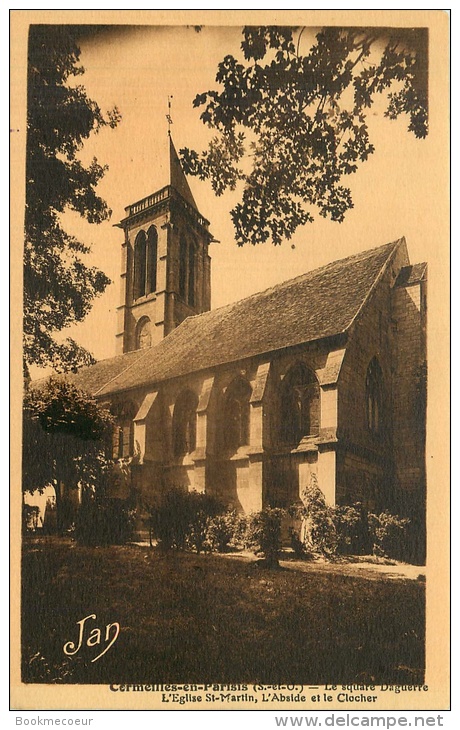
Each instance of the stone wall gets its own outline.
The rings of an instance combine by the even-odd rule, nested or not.
[[[425,473],[426,363],[426,280],[413,282],[409,285],[397,285],[393,291],[393,308],[396,330],[394,358],[394,399],[393,403],[394,421],[394,440],[396,473],[399,490],[398,496],[402,510],[410,514],[415,510],[424,509]]]
[[[397,248],[383,275],[350,328],[346,351],[339,378],[338,436],[337,503],[363,502],[368,508],[375,509],[390,508],[394,501],[395,475],[393,420],[394,354],[396,334],[392,302],[392,291],[401,267],[408,264],[407,250],[404,244]],[[381,425],[377,434],[369,428],[367,409],[366,379],[369,366],[373,358],[377,359],[381,369],[383,386],[382,411],[379,415]]]
[[[408,266],[407,250],[401,244],[346,334],[325,340],[218,366],[212,370],[165,382],[153,389],[145,388],[131,395],[137,410],[135,421],[135,441],[140,461],[134,470],[136,488],[147,501],[154,501],[166,489],[176,486],[210,492],[227,505],[244,512],[257,511],[267,504],[285,507],[297,501],[314,476],[330,504],[361,502],[373,510],[409,511],[424,492],[424,430],[420,428],[419,384],[425,359],[425,283],[400,286],[397,282],[401,269]],[[303,363],[319,381],[320,415],[317,431],[303,438],[295,446],[282,443],[280,437],[280,395],[285,375],[298,363]],[[234,451],[228,449],[225,440],[226,423],[223,414],[227,390],[238,377],[250,386],[249,411],[249,440]],[[192,391],[196,401],[196,449],[180,456],[174,454],[172,434],[174,407],[183,391]],[[379,362],[382,378],[382,396],[379,431],[370,429],[367,413],[366,378],[370,362],[375,358]]]
[[[139,466],[135,468],[135,486],[146,501],[152,502],[166,489],[176,486],[205,491],[218,497],[224,504],[246,513],[259,510],[266,504],[285,507],[299,500],[301,491],[310,484],[314,472],[329,502],[335,502],[335,458],[337,411],[336,379],[339,371],[334,365],[337,353],[324,344],[309,344],[271,357],[260,357],[220,366],[211,372],[192,375],[162,384],[156,389],[143,389],[130,396],[138,413],[134,420],[134,440]],[[280,443],[279,430],[280,390],[282,381],[289,369],[301,362],[314,373],[319,382],[328,381],[320,389],[321,414],[318,432],[305,438],[295,447]],[[228,451],[225,442],[226,425],[223,415],[227,389],[240,377],[250,385],[249,412],[249,440],[235,451]],[[179,397],[185,390],[194,393],[198,404],[196,420],[196,447],[193,452],[178,457],[174,455],[172,439],[174,407]]]

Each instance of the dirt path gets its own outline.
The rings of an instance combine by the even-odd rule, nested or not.
[[[371,556],[357,556],[348,560],[343,558],[336,562],[329,562],[325,560],[308,561],[291,558],[280,560],[280,564],[283,569],[305,572],[326,572],[365,578],[371,580],[380,580],[385,577],[391,580],[415,580],[426,581],[426,567],[422,566],[375,558]],[[257,558],[251,551],[240,551],[225,553],[213,553],[213,555],[226,559],[230,558],[246,562],[256,562]],[[137,542],[138,545],[147,546],[148,542]]]
[[[396,562],[374,562],[375,558],[367,560],[365,555],[352,561],[329,562],[324,560],[307,561],[292,559],[280,560],[281,567],[288,570],[294,570],[304,572],[326,572],[365,578],[371,580],[380,580],[384,577],[395,580],[419,580],[424,581],[426,576],[426,566],[421,566]],[[225,558],[231,558],[246,561],[255,561],[255,556],[249,552],[235,553],[219,554]]]
[[[289,561],[281,561],[282,568],[293,569],[305,572],[316,572],[325,571],[327,572],[366,578],[372,580],[376,580],[380,579],[384,576],[390,579],[400,580],[402,579],[417,580],[425,580],[426,571],[425,567],[402,563],[392,565],[381,563],[366,562],[340,563]]]

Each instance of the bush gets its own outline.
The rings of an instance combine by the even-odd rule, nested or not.
[[[209,521],[223,511],[223,505],[213,497],[204,493],[200,493],[193,491],[187,494],[189,509],[189,526],[186,541],[186,547],[199,553],[205,550],[210,550],[210,546],[208,540]]]
[[[297,554],[306,557],[322,556],[331,557],[337,552],[337,535],[333,519],[333,509],[326,504],[324,495],[318,486],[316,476],[312,474],[312,480],[310,486],[306,487],[301,496],[303,502],[292,506],[289,510],[290,515],[300,521],[300,532],[292,534],[292,545]]]
[[[233,509],[221,515],[218,515],[209,519],[207,529],[207,542],[211,550],[219,552],[227,552],[232,544],[235,547],[244,540],[244,534],[246,530],[246,521],[237,514]]]
[[[75,537],[78,543],[87,546],[97,546],[127,543],[134,535],[136,511],[122,500],[109,498],[99,499],[88,497],[83,501],[78,513],[75,525]]]
[[[247,537],[249,516],[241,513],[237,513],[234,526],[234,534],[232,539],[232,543],[236,549],[244,549],[247,545]]]
[[[409,519],[392,514],[388,511],[384,511],[378,515],[372,514],[368,515],[370,532],[374,543],[374,554],[391,558],[398,560],[404,560],[407,556],[409,546],[408,533]]]
[[[187,548],[194,550],[199,553],[208,547],[207,542],[207,536],[209,520],[224,510],[222,505],[212,496],[194,491],[189,492],[181,488],[171,488],[164,496],[159,506],[151,509],[151,522],[153,535],[157,538],[162,548],[167,550],[172,549],[183,550]]]
[[[39,507],[23,503],[22,508],[22,524],[24,532],[32,532],[36,531],[39,527]]]
[[[326,504],[325,498],[318,486],[316,476],[312,475],[311,485],[302,492],[302,503],[291,506],[288,513],[302,523],[297,531],[291,529],[291,540],[293,549],[298,557],[312,557],[321,555],[331,559],[336,553],[345,554],[368,554],[372,549],[374,554],[402,560],[408,557],[410,548],[409,533],[408,528],[410,520],[385,511],[377,515],[369,513],[360,502],[350,505],[330,507]]]
[[[246,545],[260,555],[264,556],[264,562],[270,567],[277,567],[279,564],[279,557],[281,549],[281,521],[286,512],[283,509],[266,507],[259,512],[249,516],[246,537]]]
[[[337,506],[332,509],[332,518],[335,526],[337,538],[337,551],[341,554],[368,554],[372,549],[372,541],[369,528],[367,510],[364,509],[361,503],[356,503],[352,505]]]
[[[186,539],[189,521],[188,506],[186,499],[186,494],[182,489],[174,488],[165,493],[160,505],[152,507],[150,511],[150,522],[153,536],[159,541],[164,549],[185,549]]]

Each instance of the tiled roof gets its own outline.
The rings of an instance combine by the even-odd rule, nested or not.
[[[408,286],[419,283],[424,277],[425,272],[428,264],[425,262],[412,265],[404,266],[400,271],[394,286]]]
[[[148,349],[125,354],[81,370],[72,380],[81,387],[99,395],[104,395],[162,381],[249,357],[332,336],[346,331],[352,323],[393,252],[403,239],[332,263],[237,302],[187,319],[158,344]]]
[[[145,350],[138,350],[111,358],[102,360],[91,366],[81,368],[76,374],[66,374],[66,378],[70,380],[79,387],[93,394],[98,393],[101,389],[110,385],[111,381],[123,371],[128,371],[129,367],[141,357],[145,354]]]
[[[170,179],[170,185],[175,188],[188,203],[198,210],[196,203],[183,170],[172,140],[172,136],[169,139]]]

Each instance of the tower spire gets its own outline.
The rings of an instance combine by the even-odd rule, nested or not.
[[[166,117],[168,124],[168,136],[171,137],[171,126],[173,122],[171,115],[171,101],[173,97],[173,96],[168,95],[167,100],[168,98],[168,114],[167,112]]]
[[[119,323],[117,335],[118,351],[126,353],[160,341],[188,316],[202,313],[210,309],[210,258],[208,250],[211,237],[208,228],[208,223],[199,212],[174,145],[171,130],[171,104],[172,96],[168,96],[168,135],[161,146],[169,148],[169,165],[157,165],[163,177],[163,187],[147,197],[127,207],[127,215],[119,224],[125,231],[123,263],[121,278],[122,301],[119,310]]]
[[[194,209],[198,210],[197,205],[195,201],[179,159],[171,136],[169,133],[169,146],[170,168],[170,184]]]
[[[183,170],[172,139],[171,130],[171,126],[173,123],[171,112],[173,95],[168,95],[168,113],[166,117],[168,125],[169,149],[170,175],[169,184],[179,192],[185,200],[197,210],[198,210],[196,203]]]

